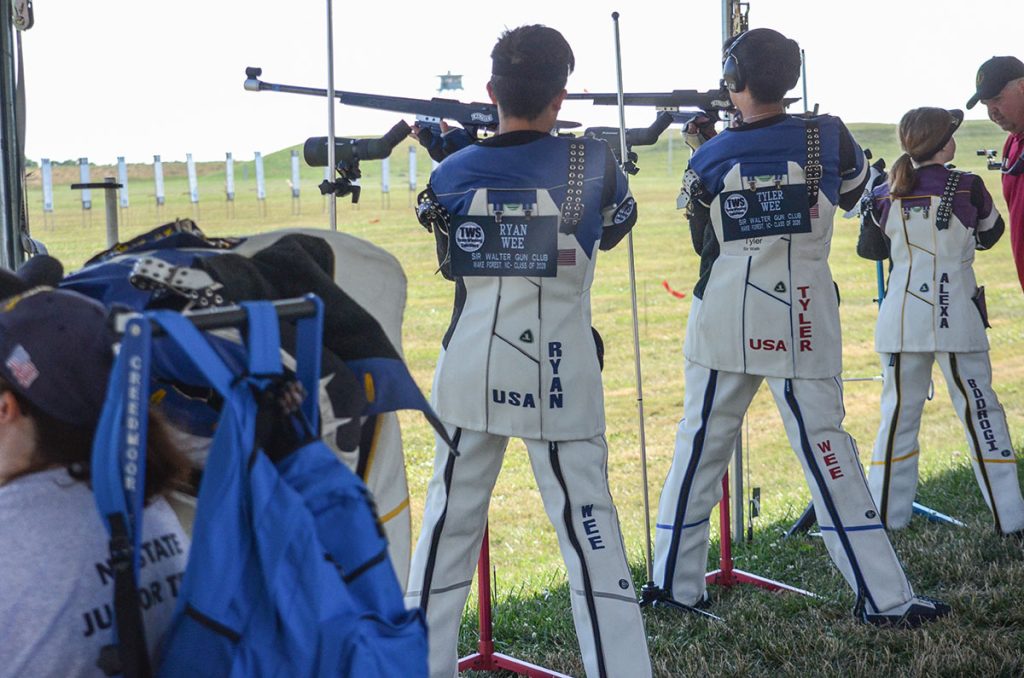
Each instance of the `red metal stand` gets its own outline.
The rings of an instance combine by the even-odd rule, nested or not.
[[[711,572],[706,575],[706,583],[729,587],[741,583],[751,584],[772,591],[788,591],[812,597],[818,597],[811,592],[734,568],[733,558],[731,552],[731,539],[729,483],[729,475],[727,471],[722,481],[723,493],[719,506],[720,518],[720,569]]]
[[[477,652],[460,659],[458,663],[458,670],[491,671],[505,670],[532,678],[571,678],[565,675],[494,651],[490,579],[489,548],[489,527],[485,529],[478,566],[479,627],[480,633]]]

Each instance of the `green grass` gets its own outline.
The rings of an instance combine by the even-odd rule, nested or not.
[[[762,515],[754,521],[754,542],[735,546],[736,566],[816,592],[821,600],[765,593],[753,588],[713,589],[714,611],[728,622],[723,626],[658,610],[645,613],[653,661],[658,675],[716,674],[895,675],[1024,675],[1024,546],[995,536],[970,469],[963,432],[936,369],[936,396],[923,415],[920,501],[969,522],[967,530],[928,524],[919,519],[893,540],[917,591],[949,599],[957,611],[952,618],[917,632],[884,632],[851,622],[852,597],[815,537],[779,538],[810,498],[797,459],[790,449],[770,394],[758,393],[744,428],[750,486],[761,487]],[[671,165],[665,136],[656,148],[640,149],[641,173],[630,182],[641,208],[635,243],[651,501],[655,505],[671,459],[676,424],[683,410],[682,343],[698,263],[675,199],[687,154],[675,129]],[[573,674],[581,674],[560,557],[521,443],[512,442],[491,506],[492,562],[497,573],[495,635],[499,650]],[[391,208],[381,207],[378,163],[365,163],[362,204],[339,203],[339,228],[383,246],[401,261],[409,280],[404,336],[405,356],[418,383],[428,391],[440,340],[449,320],[452,286],[434,273],[433,242],[412,217],[406,172],[408,151],[404,145],[392,155]],[[323,171],[304,167],[302,213],[294,216],[287,181],[290,175],[287,150],[267,156],[268,196],[263,215],[255,198],[254,171],[236,162],[236,201],[230,218],[223,197],[223,164],[200,164],[200,213],[190,206],[183,164],[165,166],[168,203],[159,215],[154,211],[151,168],[132,166],[131,209],[123,215],[122,240],[176,216],[191,217],[210,235],[236,235],[289,226],[327,224],[322,200],[315,190]],[[644,532],[626,249],[624,245],[600,257],[593,292],[594,322],[607,344],[604,380],[610,454],[609,475],[638,585],[643,583]],[[1024,301],[1005,237],[992,251],[979,253],[976,265],[979,282],[986,286],[993,327],[989,332],[996,387],[1013,432],[1024,428]],[[843,297],[844,377],[872,376],[880,372],[873,348],[875,268],[855,255],[856,221],[837,218],[830,262]],[[75,195],[65,186],[79,179],[74,169],[57,189],[57,210],[44,225],[38,181],[29,183],[33,232],[72,268],[104,246],[102,196],[94,192],[91,219],[82,217]],[[429,428],[416,413],[401,414],[415,530],[431,470],[433,439]],[[862,461],[868,462],[879,419],[880,383],[856,381],[846,386],[847,428],[859,442]],[[1003,136],[990,122],[967,122],[958,134],[958,166],[982,174],[1005,215],[997,173],[986,172],[975,148],[1001,148]],[[850,125],[862,144],[891,163],[898,155],[893,125]],[[474,650],[476,615],[471,605],[463,622],[462,652]],[[419,151],[419,185],[425,184],[430,161]],[[664,280],[688,297],[676,300],[661,287]],[[709,568],[717,558],[715,530]],[[93,181],[102,180],[103,170],[93,169]]]

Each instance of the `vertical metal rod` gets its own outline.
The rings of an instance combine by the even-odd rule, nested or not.
[[[733,533],[738,541],[743,541],[743,505],[744,489],[742,430],[737,436],[733,464],[733,495],[735,499],[733,522]],[[723,45],[740,32],[746,29],[744,17],[740,16],[740,9],[737,5],[737,0],[723,0],[722,7],[722,41]],[[734,116],[730,113],[725,113],[724,118],[726,128],[732,127]]]
[[[722,499],[719,504],[720,518],[719,522],[720,540],[720,583],[725,586],[730,586],[736,583],[734,576],[734,563],[731,551],[731,540],[729,536],[730,525],[729,492],[730,479],[728,469],[722,478]]]
[[[632,228],[627,236],[628,250],[628,259],[632,312],[632,321],[637,401],[639,424],[639,435],[644,508],[647,581],[653,583],[653,560],[650,523],[650,508],[647,473],[647,464],[639,336],[637,293],[633,239]],[[619,114],[620,140],[620,156],[623,166],[627,160],[625,133],[624,95],[619,28],[619,12],[612,12],[614,28],[616,64],[617,74],[617,94]]]
[[[732,492],[733,502],[733,521],[732,530],[733,540],[741,544],[745,538],[744,529],[744,506],[745,500],[743,474],[744,463],[743,458],[743,437],[742,430],[737,434],[733,468],[733,488]],[[723,527],[723,530],[728,530],[728,527]],[[746,415],[744,421],[748,420]]]
[[[14,57],[15,49],[12,16],[12,1],[0,0],[0,232],[0,267],[14,270],[25,258],[21,242],[22,222],[22,161],[19,157],[19,149],[16,104],[16,81]]]
[[[722,5],[722,41],[723,45],[732,35],[733,0],[723,0]]]
[[[479,629],[478,652],[488,663],[493,662],[494,649],[490,573],[489,546],[489,525],[485,525],[485,530],[478,562],[478,593]]]
[[[811,111],[811,107],[808,100],[807,85],[806,56],[805,52],[802,48],[801,51],[801,71],[802,93],[805,111]]]
[[[880,306],[885,296],[886,291],[885,288],[885,281],[883,263],[882,261],[876,261],[876,271],[877,297],[877,304]]]
[[[118,228],[117,181],[112,177],[105,177],[103,182],[109,186],[104,189],[105,197],[106,221],[107,247],[110,248],[117,244],[118,240]]]
[[[335,109],[333,29],[333,0],[327,0],[327,70],[328,74],[327,95],[328,117],[328,165],[332,180],[335,169]],[[330,230],[337,231],[337,207],[335,194],[331,193],[327,197]]]

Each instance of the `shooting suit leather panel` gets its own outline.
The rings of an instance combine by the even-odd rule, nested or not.
[[[868,477],[871,491],[886,527],[893,529],[905,527],[911,520],[918,479],[918,462],[921,450],[918,440],[922,411],[931,383],[932,364],[937,361],[942,370],[953,406],[964,427],[969,458],[984,499],[991,510],[998,530],[1007,534],[1024,528],[1024,501],[1021,494],[1014,452],[1004,412],[992,387],[991,365],[987,351],[962,353],[918,353],[882,354],[883,370],[882,417]]]
[[[717,184],[717,174],[725,167],[720,160],[715,159],[705,163],[708,168],[692,163],[684,175],[679,207],[685,208],[694,248],[697,254],[701,256],[699,278],[694,288],[694,296],[701,299],[713,266],[720,254],[720,241],[711,219],[710,206],[721,186]],[[823,115],[819,120],[826,119],[836,122],[837,140],[829,131],[823,140],[826,149],[836,148],[838,152],[838,173],[841,179],[837,192],[832,191],[833,181],[827,182],[826,188],[832,201],[844,209],[848,209],[856,204],[869,177],[869,173],[865,172],[863,154],[841,120]],[[780,115],[727,131],[740,135],[747,134],[788,121],[790,116]],[[731,146],[741,146],[746,136],[735,136],[730,138]],[[793,158],[806,157],[806,151],[793,150],[787,157]],[[706,185],[705,180],[716,183]],[[831,123],[825,126],[827,132]]]
[[[603,397],[597,355],[591,330],[590,293],[597,250],[605,230],[628,228],[636,219],[635,209],[618,224],[619,207],[633,204],[624,180],[618,175],[614,203],[604,205],[607,144],[587,139],[584,186],[585,217],[573,233],[559,227],[556,246],[559,263],[556,277],[483,275],[461,277],[460,309],[446,335],[447,342],[438,361],[432,398],[442,421],[463,428],[502,435],[554,440],[585,439],[604,433]],[[544,135],[528,143],[512,146],[472,146],[450,157],[435,172],[430,186],[451,215],[494,217],[495,205],[502,205],[504,222],[514,218],[514,200],[534,200],[533,217],[557,217],[566,193],[569,140]]]
[[[866,217],[866,230],[875,227],[889,239],[892,262],[888,289],[880,310],[875,337],[883,368],[881,421],[869,474],[869,485],[887,528],[901,528],[909,523],[917,487],[921,412],[931,384],[932,364],[939,362],[955,410],[964,426],[969,454],[978,483],[998,530],[1007,533],[1024,528],[1024,503],[1019,486],[1016,461],[1006,419],[992,386],[984,297],[975,279],[972,262],[983,237],[987,246],[993,245],[1003,223],[980,179],[963,173],[952,201],[952,215],[945,229],[937,224],[938,202],[951,172],[937,164],[918,169],[916,186],[905,197],[893,198],[886,184],[872,191],[873,209]]]
[[[678,427],[673,462],[660,497],[655,543],[654,582],[678,602],[692,605],[704,596],[710,512],[721,496],[721,480],[734,449],[744,415],[761,382],[766,379],[810,488],[827,550],[848,583],[874,611],[888,610],[910,601],[913,594],[880,521],[865,480],[854,440],[842,429],[841,344],[837,294],[827,262],[835,207],[854,204],[868,176],[864,156],[840,120],[829,116],[811,119],[780,117],[720,134],[696,150],[689,165],[703,188],[694,216],[705,210],[709,220],[702,254],[703,294],[693,300],[687,325],[684,416]],[[811,136],[807,125],[817,125],[821,170],[816,203],[810,204],[805,167]],[[717,243],[717,257],[707,262],[708,239]]]
[[[570,140],[532,132],[501,135],[449,157],[434,171],[429,184],[451,217],[452,268],[456,275],[458,309],[447,332],[435,374],[432,401],[439,416],[457,437],[457,457],[438,439],[433,478],[429,484],[422,530],[413,557],[406,602],[424,607],[429,631],[431,676],[438,678],[455,674],[458,632],[486,525],[490,498],[510,436],[525,442],[544,505],[556,533],[568,575],[574,621],[587,676],[650,676],[645,633],[607,480],[607,449],[600,368],[590,321],[590,289],[597,250],[622,238],[636,221],[636,210],[623,174],[609,168],[610,151],[604,142],[586,139],[582,157],[570,155]],[[517,223],[526,223],[526,232],[548,228],[547,254],[558,256],[556,275],[478,274],[455,262],[460,241],[475,252],[488,252],[488,238],[521,237]],[[575,225],[563,217],[572,156],[582,168],[582,215]],[[503,247],[524,244],[528,262],[536,253],[526,241],[500,240]]]
[[[704,252],[719,250],[710,266],[701,261],[706,280],[701,297],[706,302],[688,319],[686,357],[708,368],[777,377],[826,378],[841,372],[841,336],[836,292],[827,261],[831,241],[832,217],[841,197],[857,190],[868,174],[862,155],[842,163],[840,137],[849,134],[839,120],[826,115],[818,119],[822,141],[822,176],[817,203],[805,209],[803,232],[792,232],[784,223],[776,228],[767,209],[764,216],[754,216],[754,208],[785,200],[780,216],[788,217],[804,189],[805,119],[782,116],[772,125],[724,132],[695,152],[690,165],[704,187],[716,248],[705,243]]]
[[[607,443],[602,435],[588,440],[558,442],[524,439],[545,509],[556,532],[568,575],[574,622],[587,676],[650,676],[644,629],[622,542],[617,514],[607,484]],[[458,629],[472,581],[487,518],[487,509],[508,441],[506,437],[462,429],[458,444],[460,456],[450,456],[439,440],[434,473],[429,485],[422,532],[415,551],[406,602],[411,607],[425,603],[430,642],[430,675],[436,678],[453,676],[456,660]]]
[[[862,591],[868,603],[880,611],[909,601],[913,594],[886,536],[865,482],[854,440],[840,425],[844,416],[841,383],[833,377],[821,380],[766,378],[785,425],[787,435],[804,471],[829,555],[854,591]],[[655,538],[654,581],[677,601],[692,605],[704,596],[710,513],[721,497],[721,480],[731,459],[744,415],[762,380],[762,376],[711,370],[687,360],[684,416],[678,427],[673,461],[660,498]]]
[[[882,353],[946,351],[951,352],[987,351],[989,347],[983,319],[974,299],[979,292],[973,269],[978,234],[992,231],[1001,220],[988,198],[985,212],[972,204],[970,183],[978,182],[973,175],[963,175],[953,201],[952,215],[946,228],[936,228],[936,218],[939,202],[950,171],[935,164],[918,170],[919,180],[908,196],[894,199],[889,196],[887,183],[874,190],[873,195],[879,228],[889,240],[892,265],[885,297],[881,305],[875,336],[875,350]]]

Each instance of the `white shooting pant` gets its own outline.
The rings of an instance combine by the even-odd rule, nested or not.
[[[792,446],[803,467],[827,550],[847,582],[876,611],[884,611],[909,601],[913,595],[900,564],[890,544],[868,490],[853,439],[841,426],[844,415],[841,383],[836,379],[799,379],[767,378]],[[654,582],[678,602],[693,606],[705,593],[705,573],[709,543],[709,516],[721,496],[721,481],[734,450],[743,417],[764,377],[712,370],[687,360],[684,417],[678,428],[674,458],[660,498],[655,543]]]
[[[626,558],[619,523],[607,481],[607,445],[604,435],[585,440],[558,442],[524,439],[545,509],[556,532],[567,571],[574,622],[587,675],[592,677],[631,678],[651,675],[645,631]],[[425,608],[428,628],[430,671],[431,678],[449,678],[456,673],[458,630],[480,552],[491,493],[501,466],[508,437],[449,427],[461,456],[452,456],[444,443],[438,440],[433,476],[429,484],[422,528],[412,561],[405,604]]]
[[[918,462],[920,449],[918,438],[922,412],[931,381],[932,363],[937,360],[944,374],[952,403],[964,426],[973,469],[984,499],[992,511],[996,529],[1004,534],[1024,529],[1024,504],[1018,479],[1016,459],[1003,410],[992,387],[991,365],[988,351],[965,353],[927,353],[907,352],[882,355],[884,380],[881,404],[881,424],[875,444],[869,476],[869,485],[884,524],[893,529],[903,528],[910,522],[918,479]]]

